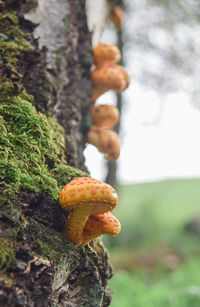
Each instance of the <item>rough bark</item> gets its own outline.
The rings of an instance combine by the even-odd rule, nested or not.
[[[91,38],[87,28],[84,1],[61,0],[57,1],[46,0],[37,2],[33,0],[0,0],[0,7],[0,195],[0,306],[108,306],[112,296],[106,284],[112,273],[108,258],[101,241],[97,239],[85,247],[76,247],[61,235],[68,214],[58,205],[58,195],[60,188],[70,180],[78,176],[89,176],[85,171],[83,153],[85,137],[89,124],[88,115],[90,108],[91,85],[90,76],[90,67],[92,63]],[[35,14],[28,12],[35,6]]]

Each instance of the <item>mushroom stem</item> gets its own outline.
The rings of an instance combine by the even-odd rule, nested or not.
[[[63,235],[72,241],[74,244],[79,245],[80,245],[82,241],[82,237],[83,229],[85,225],[89,215],[91,214],[92,209],[93,208],[89,205],[76,209],[73,209],[68,218],[65,225]]]
[[[102,235],[102,233],[98,231],[98,232],[93,231],[85,229],[84,228],[82,241],[80,245],[83,246],[87,244],[92,240]]]

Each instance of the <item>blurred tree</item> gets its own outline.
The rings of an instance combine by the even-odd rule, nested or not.
[[[123,40],[124,41],[126,62],[129,64],[130,70],[134,72],[134,78],[146,86],[153,88],[159,92],[164,94],[176,91],[184,91],[193,97],[197,97],[197,93],[199,93],[199,73],[200,39],[199,41],[200,29],[199,21],[200,19],[200,5],[197,1],[187,0],[183,1],[177,0],[176,1],[168,0],[163,1],[157,0],[146,1],[148,0],[135,1],[125,0],[127,16]],[[197,100],[194,104],[200,104]]]
[[[200,42],[199,38],[200,32],[200,3],[194,0],[187,0],[183,1],[179,0],[139,0],[141,1],[124,0],[124,7],[126,16],[122,33],[119,33],[118,38],[119,45],[123,51],[123,64],[128,67],[128,70],[132,78],[133,82],[137,82],[149,89],[154,89],[161,97],[164,102],[167,95],[179,91],[184,91],[190,99],[190,103],[200,110],[200,102],[199,97],[200,91],[199,87],[200,55]],[[116,185],[116,181],[117,163],[108,163],[108,171],[105,180],[111,184]],[[118,95],[117,104],[121,111],[121,95]],[[115,129],[119,133],[119,124]],[[163,104],[160,105],[162,113]]]

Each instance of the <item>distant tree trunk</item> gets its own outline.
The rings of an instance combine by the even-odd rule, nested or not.
[[[88,176],[84,166],[83,150],[85,145],[85,136],[88,129],[87,115],[90,110],[91,85],[90,76],[90,69],[92,62],[91,36],[87,27],[85,8],[85,1],[61,0],[21,0],[0,1],[0,306],[33,306],[37,307],[54,306],[108,306],[111,300],[111,294],[107,287],[107,282],[112,274],[107,254],[98,238],[85,247],[76,247],[62,236],[62,229],[68,214],[61,209],[58,203],[59,190],[70,180],[78,176]],[[34,12],[30,11],[34,6]]]

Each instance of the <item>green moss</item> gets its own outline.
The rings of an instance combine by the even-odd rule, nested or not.
[[[49,260],[55,264],[55,263],[59,263],[61,255],[60,247],[62,244],[63,243],[56,240],[60,238],[59,236],[52,236],[51,240],[47,242],[44,242],[38,239],[37,242],[37,247],[36,247],[38,254]],[[58,248],[55,248],[55,244],[56,246]]]
[[[50,229],[49,228],[47,232],[47,228],[42,225],[38,225],[36,222],[32,221],[26,229],[26,230],[29,237],[31,233],[31,240],[34,252],[35,252],[40,255],[52,262],[56,265],[60,263],[61,259],[61,258],[66,257],[66,254],[70,252],[68,251],[69,247],[69,244],[61,235],[56,233],[54,230]]]
[[[14,96],[12,102],[1,102],[0,107],[0,179],[6,184],[14,183],[11,188],[16,192],[20,189],[27,189],[35,191],[44,190],[49,191],[54,198],[57,198],[58,189],[56,181],[52,176],[48,165],[57,165],[60,161],[64,162],[64,143],[63,130],[58,124],[55,119],[50,118],[37,112],[30,102],[24,99],[20,96]]]
[[[16,67],[21,53],[26,51],[26,52],[34,50],[34,48],[27,40],[28,34],[23,33],[20,28],[18,24],[18,18],[15,12],[9,12],[5,12],[0,14],[1,33],[0,34],[0,67],[3,67],[3,69],[0,73],[0,94],[1,92],[0,102],[5,99],[9,100],[9,96],[14,95],[21,93],[23,89],[23,85],[21,81],[22,76]]]
[[[0,243],[0,269],[2,269],[4,267],[8,268],[15,260],[15,253],[12,242],[11,242],[8,240],[1,238]]]
[[[11,102],[2,102],[0,105],[0,179],[7,187],[10,186],[15,193],[21,190],[30,190],[38,192],[42,190],[50,192],[54,200],[58,198],[59,189],[70,180],[81,175],[88,175],[79,170],[66,165],[64,150],[65,146],[64,131],[55,119],[37,112],[34,106],[31,105],[29,101],[25,100],[22,96],[14,96]]]
[[[90,175],[86,172],[84,172],[74,167],[69,166],[65,164],[60,164],[52,170],[53,177],[55,178],[60,189],[68,182],[77,177],[81,177],[82,176],[87,177]]]

